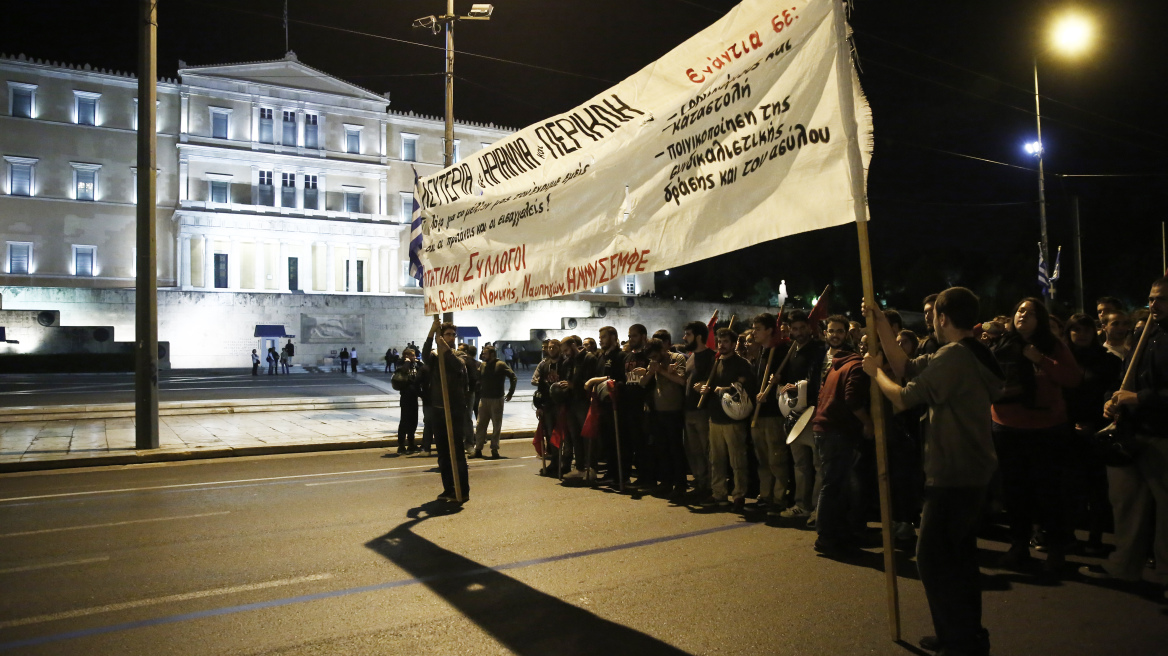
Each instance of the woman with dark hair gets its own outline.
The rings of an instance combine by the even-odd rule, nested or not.
[[[1067,407],[1068,420],[1074,431],[1074,462],[1070,473],[1074,476],[1073,517],[1081,517],[1085,505],[1089,538],[1083,553],[1093,556],[1102,555],[1102,535],[1110,522],[1110,508],[1106,467],[1090,450],[1090,436],[1108,424],[1103,415],[1102,406],[1112,395],[1117,388],[1123,361],[1102,345],[1095,329],[1095,320],[1089,315],[1081,313],[1072,316],[1064,329],[1064,338],[1083,373],[1082,383],[1078,387],[1064,389],[1064,397]]]
[[[1002,568],[1014,569],[1031,562],[1030,542],[1036,520],[1045,525],[1049,546],[1045,570],[1056,573],[1064,564],[1066,548],[1073,540],[1073,529],[1061,498],[1063,472],[1071,455],[1070,432],[1063,389],[1079,386],[1083,375],[1068,347],[1051,332],[1050,316],[1042,300],[1027,297],[1016,306],[1007,332],[993,350],[1005,376],[1004,396],[992,405],[993,433],[1002,479],[1004,497],[1012,546],[999,563]]]

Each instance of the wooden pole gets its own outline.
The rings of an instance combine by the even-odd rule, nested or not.
[[[157,11],[156,0],[140,0],[139,33],[138,107],[136,241],[135,324],[135,447],[140,450],[159,448],[159,420],[158,415],[159,393],[158,370],[159,366],[157,312],[157,242],[156,238],[157,152],[156,100],[157,92]]]
[[[864,299],[869,312],[879,311],[875,299],[867,220],[866,181],[852,81],[854,76],[844,4],[841,0],[836,0],[834,10],[834,24],[837,48],[836,65],[839,104],[847,146],[848,166],[857,231]],[[900,640],[900,619],[895,557],[892,533],[890,484],[887,465],[887,446],[885,433],[883,393],[875,383],[871,387],[871,418],[873,422],[877,457],[877,465],[890,638],[895,642]],[[868,318],[867,325],[869,347],[879,353],[879,340],[874,319]]]
[[[618,490],[623,492],[624,488],[623,462],[621,456],[620,436],[619,431],[619,421],[617,405],[615,398],[610,394],[610,399],[612,399],[614,431],[616,450],[616,455],[618,463],[618,470],[617,474],[618,480]]]
[[[447,377],[444,354],[436,345],[439,367],[439,371],[448,441],[450,463],[455,490],[455,495],[457,503],[462,503],[466,500],[463,494],[455,448],[455,442],[453,434],[453,423],[450,405],[450,395],[447,383]],[[440,318],[438,314],[434,315],[435,323],[438,327],[435,336],[437,340],[444,340],[441,330]],[[447,351],[452,348],[447,344]]]
[[[712,384],[717,363],[717,359],[720,359],[716,352],[716,358],[715,365],[711,370],[709,377],[706,384],[707,389]],[[704,404],[708,391],[703,393],[699,400],[698,408],[701,408]],[[732,330],[736,315],[733,314],[728,326],[728,329]]]

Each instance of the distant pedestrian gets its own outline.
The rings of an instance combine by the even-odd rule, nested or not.
[[[261,360],[257,353],[257,349],[252,349],[251,355],[252,365],[252,375],[254,376],[258,375],[258,371],[261,361]]]
[[[393,360],[393,349],[389,348],[386,352],[385,357],[385,368],[384,373],[390,373],[392,368]]]
[[[338,357],[340,364],[342,373],[347,373],[349,365],[350,358],[350,354],[347,348],[343,347],[340,352]]]
[[[275,351],[274,347],[269,347],[267,353],[266,358],[268,366],[268,375],[277,375],[277,367],[279,359],[279,355]]]
[[[280,370],[285,374],[289,374],[289,358],[288,349],[290,345],[287,345],[281,349],[279,360],[280,364]]]
[[[499,441],[504,407],[504,403],[511,400],[517,384],[517,377],[507,364],[498,360],[494,346],[488,346],[483,348],[483,358],[479,370],[482,397],[479,402],[478,420],[475,441],[474,458],[483,458],[482,450],[486,444],[488,426],[493,425],[493,431],[490,444],[492,459],[499,459]],[[504,396],[503,389],[505,380],[509,382],[509,389]]]
[[[357,351],[356,347],[349,350],[350,365],[353,374],[356,374],[358,370],[358,360]]]
[[[290,367],[295,354],[295,347],[292,341],[290,339],[285,346],[284,349],[287,355],[287,363]]]
[[[514,370],[516,368],[515,355],[515,351],[509,346],[505,346],[502,352],[504,361]]]

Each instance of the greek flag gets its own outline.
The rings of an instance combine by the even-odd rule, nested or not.
[[[1043,254],[1042,244],[1039,241],[1038,246],[1039,251],[1038,268],[1038,282],[1042,290],[1043,295],[1045,296],[1049,295],[1050,285],[1047,269]]]
[[[420,254],[422,246],[422,212],[418,201],[419,195],[419,178],[415,168],[414,172],[415,182],[412,203],[412,216],[409,247],[408,253],[410,266],[410,275],[422,284],[424,276],[424,269],[420,259]]]

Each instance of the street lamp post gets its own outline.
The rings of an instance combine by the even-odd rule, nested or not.
[[[1041,253],[1044,266],[1049,267],[1049,251],[1044,180],[1043,157],[1044,148],[1042,143],[1040,99],[1038,84],[1037,56],[1035,56],[1033,64],[1037,131],[1037,141],[1033,146],[1034,153],[1037,157],[1038,167],[1038,195],[1041,237]],[[1048,306],[1052,303],[1053,290],[1048,282],[1045,292],[1045,299]]]

